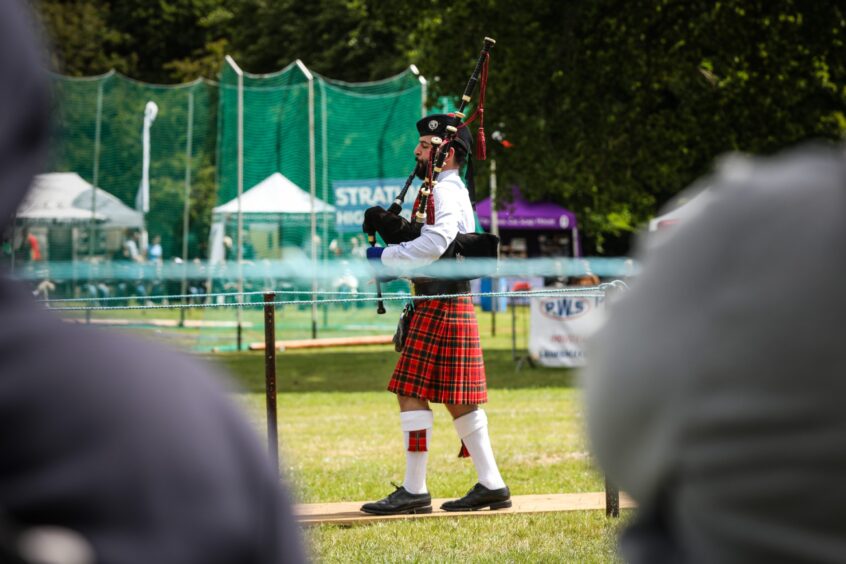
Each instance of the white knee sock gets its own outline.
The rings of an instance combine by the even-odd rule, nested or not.
[[[487,417],[483,409],[478,409],[454,420],[454,425],[457,432],[470,454],[478,474],[479,482],[488,489],[497,489],[504,488],[505,484],[501,476],[496,463],[490,441],[487,424]]]
[[[430,441],[433,424],[433,413],[429,410],[414,410],[400,413],[401,426],[404,434],[406,453],[406,471],[403,486],[410,494],[421,494],[427,492],[426,479],[426,466],[428,458],[428,446]]]

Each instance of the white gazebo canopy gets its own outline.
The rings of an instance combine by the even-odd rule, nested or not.
[[[241,199],[241,210],[243,214],[306,214],[311,213],[311,197],[309,193],[302,189],[277,171],[242,194]],[[238,199],[236,198],[213,209],[214,215],[233,214],[238,214]],[[315,213],[335,212],[335,207],[315,197],[314,209]]]
[[[36,176],[28,193],[16,214],[18,220],[32,223],[61,224],[86,223],[93,220],[104,228],[114,227],[121,228],[143,228],[144,218],[142,214],[125,205],[120,199],[102,189],[96,189],[76,173],[47,173]],[[92,213],[92,197],[94,206]]]
[[[334,214],[335,207],[315,196],[313,210],[311,195],[280,173],[275,172],[242,194],[241,199],[241,212],[247,219],[250,225],[275,223],[284,225],[288,222],[302,222],[307,221],[312,212],[323,217],[327,214]],[[212,264],[220,262],[224,259],[225,251],[224,247],[225,225],[231,223],[238,213],[238,197],[213,209],[213,219],[210,232],[210,247],[209,259]]]

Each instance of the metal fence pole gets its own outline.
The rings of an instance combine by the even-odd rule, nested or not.
[[[427,80],[420,73],[418,68],[412,63],[409,68],[414,75],[418,77],[419,82],[421,85],[421,118],[426,116],[428,114],[427,105]]]
[[[323,79],[318,76],[318,84],[320,88],[321,108],[321,142],[322,196],[324,203],[329,204],[328,169],[328,144],[327,139],[328,135],[327,112],[328,112],[326,91]],[[327,281],[327,266],[331,258],[328,253],[329,240],[328,225],[329,214],[324,210],[321,217],[322,221],[322,280]],[[329,311],[328,304],[324,304],[323,311],[323,326],[325,330],[328,326],[328,321]],[[341,238],[336,229],[335,237],[338,237],[338,243],[340,246]]]
[[[268,449],[277,472],[279,467],[277,416],[277,385],[276,362],[275,313],[275,292],[266,292],[264,296],[265,344],[265,376],[266,398]]]
[[[186,146],[185,188],[184,193],[183,226],[182,257],[183,262],[182,269],[181,294],[183,295],[182,302],[184,305],[188,300],[184,297],[187,293],[188,244],[190,199],[191,193],[191,174],[192,156],[194,97],[193,89],[189,90],[188,99],[187,135]],[[184,327],[185,321],[185,314],[186,308],[180,308],[180,327]]]
[[[312,338],[317,338],[317,306],[316,302],[317,282],[317,236],[316,213],[316,171],[315,138],[314,85],[314,76],[300,59],[294,61],[308,81],[308,108],[309,130],[309,166],[311,213],[311,234],[312,290],[311,318],[312,328]]]
[[[98,88],[96,102],[95,135],[94,155],[92,175],[93,184],[91,198],[91,220],[88,240],[89,246],[88,252],[89,266],[87,280],[89,287],[93,284],[91,276],[94,253],[95,243],[97,233],[96,224],[96,202],[97,191],[99,187],[99,172],[101,145],[101,132],[103,97],[103,93],[105,81],[115,72],[111,69],[98,84]],[[91,315],[90,310],[86,310],[86,323],[90,323]],[[74,250],[74,257],[77,255]]]
[[[96,202],[97,190],[99,186],[99,170],[101,146],[101,130],[102,116],[103,94],[104,85],[109,75],[99,82],[96,101],[95,134],[94,157],[93,164],[92,177],[93,183],[91,205],[91,220],[89,238],[89,260],[93,260],[94,250],[94,241],[96,237]]]
[[[242,204],[244,173],[243,146],[244,120],[243,107],[244,97],[243,72],[231,56],[227,55],[224,60],[231,66],[238,76],[237,97],[237,234],[236,239],[237,243],[236,256],[238,276],[238,290],[237,301],[240,305],[243,301],[244,284],[243,279],[243,242],[242,238],[243,224]],[[237,351],[242,350],[242,307],[236,307],[237,331]]]
[[[620,499],[618,487],[611,482],[606,476],[604,481],[605,489],[605,494],[606,516],[611,517],[619,517],[620,509]],[[604,286],[605,301],[611,296],[612,296],[621,289],[620,287],[612,284]]]

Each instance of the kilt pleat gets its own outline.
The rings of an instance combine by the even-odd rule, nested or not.
[[[485,370],[474,307],[469,297],[434,299],[417,302],[405,345],[388,386],[388,390],[400,395],[414,397],[437,403],[464,404],[478,404],[487,402]]]

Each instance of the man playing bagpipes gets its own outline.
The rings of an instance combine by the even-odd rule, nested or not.
[[[471,456],[478,474],[478,483],[462,498],[444,503],[441,508],[448,512],[511,507],[510,492],[498,470],[488,433],[487,416],[479,406],[487,401],[486,379],[477,323],[468,281],[412,278],[413,292],[416,296],[440,296],[416,301],[404,341],[398,344],[401,354],[387,389],[398,395],[400,410],[400,421],[405,440],[406,472],[402,485],[384,499],[363,505],[361,510],[368,513],[387,515],[432,512],[431,497],[426,485],[426,468],[433,423],[430,403],[443,403],[450,413],[461,444],[460,456]],[[472,153],[472,139],[465,125],[455,128],[459,114],[437,114],[428,116],[417,122],[419,141],[414,153],[417,163],[416,174],[431,181],[434,150],[446,138],[440,161],[434,165],[438,181],[424,184],[411,216],[424,220],[417,237],[386,248],[372,246],[367,252],[368,258],[395,272],[403,272],[439,260],[449,260],[448,249],[455,248],[456,237],[475,232],[475,217],[470,195],[458,172]],[[379,231],[379,224],[369,228],[366,220],[388,213],[375,207],[366,214],[365,231]],[[454,297],[443,297],[450,294],[466,294]]]

